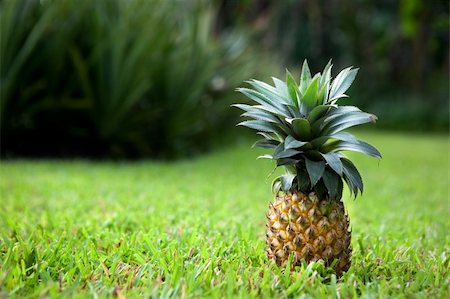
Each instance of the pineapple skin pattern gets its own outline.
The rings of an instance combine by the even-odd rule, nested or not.
[[[309,261],[316,261],[323,260],[328,268],[332,266],[338,276],[349,269],[351,262],[351,235],[348,218],[345,212],[343,203],[326,199],[319,199],[314,191],[308,194],[297,191],[286,193],[282,192],[276,196],[274,202],[269,205],[269,211],[267,215],[267,230],[266,235],[267,255],[269,259],[275,260],[278,266],[286,266],[289,256],[293,256],[292,263],[293,267],[300,265],[302,259]]]
[[[264,154],[258,158],[268,159],[276,162],[276,167],[283,167],[286,172],[275,179],[272,185],[272,191],[276,194],[274,202],[269,205],[266,237],[267,253],[268,258],[275,261],[277,265],[284,267],[292,255],[292,267],[300,265],[302,261],[311,262],[323,260],[328,267],[332,267],[338,276],[349,269],[351,262],[351,233],[349,229],[349,223],[342,200],[344,181],[355,198],[364,191],[362,177],[353,162],[345,155],[346,151],[358,152],[380,159],[382,154],[370,144],[357,138],[345,130],[352,127],[376,121],[376,116],[365,112],[354,106],[338,105],[340,101],[348,97],[345,93],[353,82],[359,69],[345,68],[333,79],[331,73],[332,65],[330,60],[322,72],[312,76],[308,65],[305,59],[298,84],[290,72],[286,70],[286,81],[273,77],[274,86],[254,79],[245,82],[253,88],[240,88],[236,89],[256,104],[237,104],[231,105],[245,112],[240,116],[250,118],[237,124],[257,131],[262,138],[253,145],[271,150],[270,154]]]

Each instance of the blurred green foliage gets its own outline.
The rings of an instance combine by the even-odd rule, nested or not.
[[[326,1],[302,0],[271,1],[267,0],[230,1],[226,0],[152,1],[138,0],[2,0],[0,4],[0,97],[1,157],[32,155],[37,156],[140,157],[167,158],[189,156],[211,148],[236,124],[237,111],[228,108],[231,103],[241,100],[234,90],[243,80],[254,77],[264,80],[280,75],[286,66],[294,71],[306,57],[314,71],[320,70],[331,57],[336,69],[352,64],[361,68],[351,93],[356,105],[379,116],[378,127],[393,129],[447,131],[449,126],[448,92],[449,34],[448,2],[442,1],[405,0],[401,1],[335,0]]]
[[[303,59],[307,58],[313,71],[319,71],[332,57],[336,70],[351,65],[361,68],[351,93],[354,104],[379,115],[378,127],[407,130],[448,130],[449,122],[449,1],[403,0],[399,1],[383,0],[378,1],[366,0],[292,0],[281,1],[259,0],[234,1],[220,0],[221,10],[220,23],[222,28],[229,28],[239,25],[252,28],[253,40],[262,48],[266,48],[279,54],[280,64],[286,67],[300,66]]]
[[[231,116],[229,110],[235,88],[245,79],[254,75],[255,61],[243,36],[230,30],[218,36],[213,33],[214,8],[205,1],[156,1],[130,0],[92,1],[88,0],[68,1],[44,1],[6,0],[1,3],[1,105],[2,155],[57,155],[136,157],[147,156],[164,158],[189,155],[202,151],[211,146],[212,138],[220,133]]]

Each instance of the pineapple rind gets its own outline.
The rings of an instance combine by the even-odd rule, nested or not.
[[[351,262],[351,234],[349,230],[349,222],[342,202],[333,200],[318,198],[315,192],[307,194],[297,191],[286,193],[282,192],[276,196],[274,202],[270,204],[267,216],[267,231],[266,235],[267,253],[268,258],[274,260],[278,266],[286,266],[289,256],[293,255],[292,267],[300,265],[302,258],[308,262],[323,260],[326,266],[334,266],[334,270],[338,276],[349,269]]]

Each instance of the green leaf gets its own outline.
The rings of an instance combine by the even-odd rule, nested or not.
[[[282,151],[275,154],[275,152],[273,158],[276,159],[287,158],[291,158],[296,155],[302,152],[299,151],[294,149],[286,149]]]
[[[230,106],[238,108],[244,111],[248,111],[254,108],[253,107],[253,106],[245,104],[233,104]]]
[[[337,108],[333,110],[330,114],[330,115],[339,114],[343,114],[351,112],[362,112],[358,107],[354,106],[333,106]]]
[[[317,97],[318,101],[317,99],[318,104],[322,104],[327,103],[327,102],[326,98],[324,101],[324,97],[326,97],[326,95],[327,85],[325,85],[321,87],[319,85],[319,89]]]
[[[321,105],[314,107],[308,115],[308,117],[307,118],[310,123],[311,124],[312,124],[317,120],[326,114],[328,110],[329,110],[331,106],[329,105]]]
[[[302,167],[303,168],[297,168],[297,181],[299,190],[303,192],[307,192],[309,191],[310,179],[308,174],[306,170]]]
[[[350,86],[354,80],[359,69],[351,69],[351,67],[345,69],[341,71],[335,79],[332,84],[330,93],[329,98],[329,102],[345,96],[345,92]]]
[[[339,157],[336,153],[320,153],[327,163],[331,169],[333,169],[340,177],[342,174],[342,163]]]
[[[299,92],[297,84],[291,73],[287,70],[286,71],[286,82],[288,90],[289,95],[291,100],[291,104],[295,107],[298,107],[299,105]]]
[[[332,135],[336,133],[351,127],[367,123],[376,121],[376,116],[368,113],[362,112],[352,112],[350,113],[344,114],[337,117],[330,121],[323,127],[322,132],[323,135]]]
[[[321,136],[316,138],[311,141],[310,142],[313,148],[318,149],[320,149],[322,145],[326,143],[331,138],[328,136]]]
[[[336,173],[330,170],[326,169],[322,177],[324,183],[327,189],[328,193],[331,198],[335,198],[338,194],[339,182],[341,179]]]
[[[284,142],[281,142],[276,148],[273,154],[274,156],[280,154],[283,150],[284,152]]]
[[[306,158],[305,159],[306,165],[306,169],[307,169],[311,184],[311,187],[315,187],[314,186],[319,180],[321,178],[325,168],[325,163],[322,161],[312,161]]]
[[[305,118],[307,116],[310,109],[308,108],[307,104],[301,101],[300,100],[300,104],[298,112],[299,112],[299,116],[298,114],[294,117],[292,118]]]
[[[333,139],[345,141],[350,142],[357,142],[358,140],[355,136],[350,133],[346,132],[340,132],[333,134],[329,136],[329,137]]]
[[[293,119],[286,119],[286,121],[292,125],[292,128],[298,140],[309,140],[311,137],[311,127],[307,119],[303,118],[295,118]]]
[[[287,192],[292,188],[293,182],[296,176],[293,174],[288,173],[281,176],[281,185],[284,192]]]
[[[313,149],[309,150],[305,150],[304,155],[305,156],[309,159],[313,161],[322,161],[323,159],[323,158],[320,154],[320,152],[316,149]]]
[[[266,106],[272,107],[277,110],[278,110],[277,106],[273,104],[273,102],[268,98],[262,94],[254,90],[246,88],[237,88],[236,90],[241,93],[245,95],[247,97],[261,105]]]
[[[270,99],[275,103],[281,104],[285,104],[289,105],[290,103],[289,98],[284,96],[278,92],[278,90],[274,87],[264,82],[257,80],[254,79],[246,81],[246,82],[251,85],[260,93],[266,97]]]
[[[280,134],[280,135],[284,136],[285,134],[280,128],[273,124],[258,120],[250,120],[246,121],[243,121],[236,125],[240,126],[244,126],[255,130],[264,132]]]
[[[256,147],[255,146],[268,149],[275,149],[280,143],[279,141],[273,140],[269,140],[263,139],[255,142],[252,147]]]
[[[252,109],[242,114],[241,115],[241,116],[246,117],[250,117],[256,119],[254,120],[259,120],[276,124],[280,123],[280,120],[276,117],[274,116],[270,113],[266,111],[257,109]]]
[[[320,82],[320,85],[323,85],[331,79],[331,70],[333,65],[332,64],[332,60],[330,59],[327,64],[324,68]]]
[[[357,169],[351,161],[347,159],[343,158],[344,159],[341,159],[343,166],[343,172],[345,175],[348,181],[347,182],[349,186],[350,189],[352,190],[356,197],[358,193],[358,188],[360,191],[362,195],[363,191],[363,182],[360,174]]]
[[[267,109],[276,114],[281,115],[287,118],[290,114],[287,108],[280,103],[271,99],[260,93],[254,90],[253,90],[246,88],[238,88],[237,90],[249,98],[265,107]]]
[[[358,142],[358,139],[351,134],[347,132],[339,132],[332,135],[329,135],[321,136],[317,138],[310,141],[310,143],[313,147],[314,148],[319,148],[327,142],[327,141],[332,140],[340,140],[350,142]]]
[[[268,140],[272,140],[279,141],[279,139],[275,139],[277,138],[273,136],[269,133],[263,132],[257,132],[257,134],[262,136],[266,139]]]
[[[320,76],[316,75],[312,80],[310,84],[303,95],[301,101],[307,105],[308,109],[308,110],[312,110],[313,108],[317,106],[317,100],[319,84]]]
[[[303,63],[300,80],[299,92],[300,90],[301,95],[304,95],[308,86],[310,85],[311,81],[311,74],[306,58]]]
[[[295,165],[300,161],[299,159],[287,158],[281,158],[276,160],[278,166]]]
[[[318,120],[318,122],[321,122],[321,129],[328,125],[328,126],[333,125],[334,122],[336,122],[336,119],[351,115],[356,115],[359,113],[365,113],[358,108],[354,106],[338,106],[340,107],[335,107],[330,111],[325,116]]]
[[[268,159],[273,160],[273,156],[268,154],[263,154],[265,155],[261,155],[256,158],[258,159]]]
[[[289,103],[289,96],[288,89],[286,83],[279,79],[274,77],[272,77],[272,79],[274,83],[278,94],[285,99],[285,103]]]
[[[359,108],[352,106],[344,106],[326,105],[330,107],[328,111],[324,115],[317,119],[313,122],[311,122],[312,129],[315,135],[319,135],[320,131],[333,120],[342,115],[352,112],[362,112]]]
[[[297,140],[293,137],[289,135],[289,136],[286,137],[284,144],[285,149],[300,148],[301,148],[309,143],[307,142],[299,141]]]
[[[326,103],[327,102],[330,88],[331,76],[332,65],[332,61],[331,58],[325,67],[322,73],[322,76],[320,81],[321,89],[323,88],[324,90],[322,98],[320,98],[318,99],[322,101],[322,103]]]
[[[305,116],[305,114],[302,114],[302,113],[298,107],[295,107],[289,106],[287,107],[289,111],[292,116],[292,118],[301,118]]]
[[[285,167],[286,173],[296,174],[296,167],[293,165],[286,165]]]
[[[272,193],[273,193],[277,194],[279,191],[281,187],[281,176],[280,176],[276,178],[275,178],[272,183]]]
[[[252,106],[262,110],[253,109],[241,115],[242,116],[253,117],[257,121],[261,123],[265,123],[267,128],[268,126],[274,129],[278,128],[280,130],[270,132],[273,133],[275,133],[279,137],[283,138],[288,135],[292,135],[293,133],[290,126],[286,122],[284,119],[280,119],[275,116],[271,115],[270,112],[265,110],[264,107],[257,105],[259,106]],[[246,123],[244,122],[237,125],[242,125],[253,128],[254,124],[251,126],[245,125]],[[262,132],[269,132],[266,128],[266,130]]]
[[[276,116],[283,118],[285,118],[285,114],[280,112],[280,111],[275,108],[271,107],[273,106],[261,105],[253,105],[252,108],[257,109],[268,112]],[[289,111],[287,114],[290,115]]]
[[[349,151],[360,152],[376,158],[381,158],[381,154],[376,148],[369,144],[363,141],[358,140],[355,142],[350,142],[339,140],[323,145],[322,150],[325,152],[332,152],[345,151],[343,150]]]

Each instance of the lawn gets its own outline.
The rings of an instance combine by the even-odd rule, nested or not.
[[[142,297],[226,297],[235,298],[264,297],[341,297],[360,296],[373,298],[402,297],[450,298],[449,257],[450,259],[449,140],[445,135],[430,136],[364,132],[357,135],[379,147],[384,156],[381,162],[358,154],[352,155],[364,178],[366,192],[354,202],[345,191],[344,198],[351,219],[353,256],[351,269],[340,279],[326,274],[321,264],[304,265],[293,272],[280,270],[265,258],[265,212],[272,197],[268,175],[273,167],[270,161],[254,159],[262,151],[249,149],[250,141],[246,140],[217,152],[191,160],[169,163],[147,161],[139,162],[37,161],[2,161],[0,171],[0,297]]]

